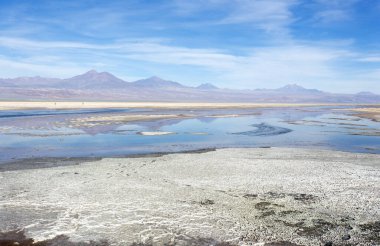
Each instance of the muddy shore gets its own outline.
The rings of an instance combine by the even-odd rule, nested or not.
[[[80,242],[84,245],[103,245],[179,245],[380,245],[380,156],[372,154],[358,154],[334,151],[280,148],[248,149],[225,149],[196,153],[182,153],[134,158],[108,158],[81,161],[75,164],[32,169],[4,170],[0,173],[0,231],[7,232],[22,229],[24,238],[32,238],[36,241],[57,240]]]

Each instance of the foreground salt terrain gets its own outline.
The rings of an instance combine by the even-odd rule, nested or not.
[[[80,163],[76,165],[45,168],[27,169],[29,163],[24,163],[19,170],[3,170],[0,174],[0,231],[9,231],[23,228],[27,236],[36,240],[47,240],[61,234],[67,235],[71,241],[106,240],[112,245],[130,245],[135,242],[145,245],[326,245],[380,245],[380,155],[347,153],[334,151],[281,148],[254,148],[248,149],[222,149],[201,153],[182,153],[159,156],[148,156],[137,158],[110,158]]]

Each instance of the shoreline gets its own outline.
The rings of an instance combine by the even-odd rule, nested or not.
[[[51,239],[63,234],[75,242],[107,240],[112,245],[131,245],[136,242],[145,245],[163,245],[171,243],[186,245],[196,242],[200,245],[209,245],[213,242],[223,242],[232,245],[250,244],[265,245],[282,242],[291,245],[323,245],[328,242],[338,245],[352,244],[369,245],[379,243],[380,239],[377,233],[377,227],[380,222],[380,196],[376,195],[380,187],[380,155],[350,153],[326,150],[283,148],[234,148],[198,151],[199,153],[174,153],[165,155],[135,156],[139,158],[104,158],[69,166],[57,166],[52,168],[19,170],[0,172],[0,189],[3,195],[0,201],[0,218],[4,223],[0,225],[0,231],[8,232],[17,227],[24,230],[27,237],[40,241]]]
[[[355,113],[354,115],[361,118],[366,118],[371,120],[375,122],[380,122],[380,108],[379,107],[375,108],[357,108],[349,110]]]
[[[64,166],[71,166],[80,165],[83,163],[87,163],[99,161],[106,159],[127,159],[150,158],[157,158],[169,155],[182,154],[199,154],[221,150],[230,149],[243,149],[247,150],[252,149],[252,150],[263,149],[290,149],[302,151],[329,151],[344,154],[375,156],[380,156],[380,154],[377,153],[348,151],[314,147],[315,148],[307,147],[308,148],[300,147],[262,146],[258,146],[256,147],[220,147],[216,148],[212,147],[187,150],[174,151],[151,152],[109,156],[83,157],[75,157],[71,156],[63,157],[45,157],[25,158],[0,162],[0,172],[39,169],[52,168]]]
[[[123,155],[119,156],[107,157],[50,157],[32,158],[28,158],[16,160],[7,161],[3,163],[0,163],[0,172],[24,170],[37,169],[49,168],[53,168],[63,166],[68,166],[81,165],[82,163],[93,162],[99,161],[106,158],[120,158],[125,159],[157,157],[161,157],[166,155],[177,154],[196,154],[205,153],[218,150],[215,148],[203,148],[199,149],[191,150],[187,150],[172,152],[158,152],[135,154]]]
[[[288,107],[304,107],[327,106],[380,106],[380,104],[367,104],[363,103],[359,104],[345,103],[200,103],[165,102],[88,102],[66,101],[0,101],[0,110],[17,110],[40,109],[56,109],[60,110],[65,109],[86,109],[109,108],[144,108],[167,109],[242,109],[265,108]]]

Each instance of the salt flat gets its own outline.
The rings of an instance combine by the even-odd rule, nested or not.
[[[370,104],[353,104],[341,103],[343,104],[335,103],[212,103],[198,102],[200,103],[186,102],[181,103],[177,102],[107,102],[85,101],[87,102],[71,101],[0,101],[0,110],[33,109],[80,109],[111,108],[152,108],[185,109],[193,109],[202,108],[206,109],[221,108],[252,108],[275,107],[297,107],[318,106],[363,105],[372,105]]]
[[[337,245],[378,245],[380,241],[379,233],[380,209],[380,155],[350,153],[324,150],[277,148],[253,148],[249,149],[221,149],[204,153],[184,153],[136,158],[109,158],[67,166],[60,166],[48,168],[6,171],[0,172],[0,231],[7,231],[17,228],[24,228],[27,236],[39,240],[49,239],[61,234],[69,236],[72,241],[98,240],[105,239],[112,245],[130,245],[134,242],[157,245],[216,245],[222,241],[227,245],[262,245],[276,242],[291,245],[323,245],[330,241]]]

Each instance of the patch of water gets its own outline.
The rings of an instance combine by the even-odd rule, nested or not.
[[[106,157],[158,152],[171,152],[210,148],[241,147],[258,147],[267,146],[315,148],[331,149],[355,152],[380,153],[380,138],[376,133],[380,131],[380,123],[344,114],[327,107],[312,107],[308,108],[265,109],[245,110],[165,110],[139,109],[134,112],[130,110],[117,111],[97,110],[71,110],[63,112],[48,110],[29,112],[18,112],[18,116],[14,118],[14,112],[2,111],[0,119],[0,163],[23,158],[50,157]],[[86,116],[99,115],[113,115],[135,113],[142,113],[193,114],[194,118],[176,119],[166,119],[128,123],[107,122],[93,127],[80,126],[72,126],[67,123],[69,119]],[[170,132],[175,134],[162,134],[142,135],[138,132]],[[215,117],[215,115],[237,115],[241,117]]]

